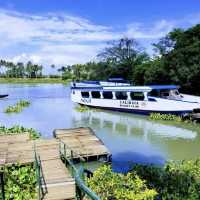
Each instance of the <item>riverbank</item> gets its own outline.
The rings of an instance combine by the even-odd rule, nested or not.
[[[54,84],[55,83],[59,83],[66,84],[70,82],[70,80],[63,80],[60,78],[0,78],[0,84],[10,83],[19,84],[26,83],[30,84],[45,83],[43,84],[48,83],[48,84],[50,83]]]

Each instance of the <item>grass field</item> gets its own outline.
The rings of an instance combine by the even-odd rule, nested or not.
[[[63,80],[60,78],[32,78],[34,79],[28,78],[0,78],[0,84],[3,83],[14,83],[18,84],[25,83],[31,83],[29,84],[34,83],[32,84],[37,83],[61,83],[65,84],[69,83],[70,80]]]

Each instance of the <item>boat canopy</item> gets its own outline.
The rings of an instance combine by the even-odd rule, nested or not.
[[[72,89],[78,89],[84,91],[92,91],[90,90],[97,91],[125,91],[129,92],[133,91],[144,92],[149,92],[153,90],[168,90],[179,89],[179,86],[173,85],[158,85],[144,86],[140,86],[122,85],[105,85],[95,84],[95,82],[92,82],[92,84],[89,84],[89,82],[82,82],[72,86],[71,90]]]
[[[170,90],[175,89],[179,89],[180,87],[181,86],[173,85],[150,85],[147,87],[149,87],[156,90],[162,90],[166,89]]]

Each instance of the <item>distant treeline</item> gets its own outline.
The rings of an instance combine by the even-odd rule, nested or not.
[[[82,80],[105,80],[111,77],[121,77],[132,82],[137,85],[152,84],[176,84],[181,86],[183,91],[187,93],[200,94],[200,24],[197,25],[186,30],[180,29],[175,29],[159,40],[158,43],[153,44],[154,54],[153,56],[149,56],[139,45],[136,40],[129,38],[125,38],[115,41],[110,41],[105,49],[99,54],[97,56],[97,62],[89,62],[85,64],[79,64],[64,66],[58,69],[63,79]],[[2,76],[11,77],[21,77],[36,78],[42,76],[42,66],[30,63],[25,64],[21,63],[14,64],[10,62],[1,61],[0,66],[5,66],[6,70]],[[55,64],[50,67],[54,68]]]
[[[42,65],[40,65],[34,64],[30,61],[25,64],[21,62],[19,62],[16,64],[12,62],[9,62],[4,60],[0,60],[0,67],[3,68],[4,66],[4,69],[0,74],[1,77],[12,78],[23,78],[25,77],[30,78],[34,78],[41,77],[42,75],[42,69],[43,69]]]

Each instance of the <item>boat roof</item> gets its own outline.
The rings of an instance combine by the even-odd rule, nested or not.
[[[147,87],[151,87],[149,88],[159,90],[166,89],[178,89],[181,87],[177,85],[150,85]]]
[[[103,90],[106,91],[136,91],[149,92],[153,90],[174,89],[179,89],[179,86],[175,85],[157,85],[141,86],[123,85],[118,85],[114,86],[110,85],[104,86],[97,84],[94,83],[94,82],[91,84],[85,82],[83,82],[87,84],[85,85],[83,84],[75,86],[77,85],[75,85],[70,88],[74,89],[78,89],[84,91],[92,91],[90,90],[97,91]]]

